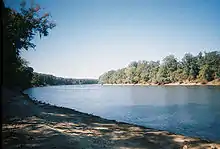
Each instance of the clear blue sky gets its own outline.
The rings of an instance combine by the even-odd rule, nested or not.
[[[160,60],[170,54],[174,54],[177,58],[181,58],[186,52],[190,52],[195,55],[200,51],[220,50],[220,0],[35,0],[35,2],[41,5],[47,11],[52,14],[52,18],[58,25],[54,28],[49,36],[41,39],[35,39],[36,49],[21,53],[23,57],[28,60],[36,72],[48,73],[58,76],[78,78],[97,78],[103,73],[109,70],[121,68],[127,66],[131,61],[138,60]],[[18,7],[19,0],[5,0],[6,4],[14,8]]]

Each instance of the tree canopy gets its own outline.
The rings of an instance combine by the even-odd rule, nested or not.
[[[40,73],[36,73],[34,72],[33,78],[31,82],[32,85],[34,86],[38,86],[55,85],[72,85],[89,84],[97,84],[98,82],[98,80],[96,79],[77,79],[69,78],[57,77],[52,75]]]
[[[3,49],[2,47],[3,53],[3,85],[9,87],[20,86],[18,87],[26,88],[31,86],[31,82],[33,75],[33,68],[29,67],[28,66],[26,61],[20,57],[21,50],[28,50],[36,46],[32,41],[35,36],[39,35],[40,37],[49,35],[49,30],[55,27],[55,23],[52,22],[49,17],[50,17],[49,13],[44,13],[40,15],[39,11],[41,10],[39,5],[34,4],[30,7],[26,7],[26,3],[24,0],[20,5],[20,9],[17,11],[11,8],[6,8],[2,0],[2,18],[3,22],[2,26],[3,30]]]
[[[186,53],[183,58],[179,62],[174,55],[169,55],[165,57],[161,63],[158,61],[145,61],[131,62],[127,67],[117,70],[112,70],[107,72],[103,74],[99,77],[99,83],[116,84],[125,84],[129,83],[133,84],[140,83],[156,83],[161,84],[181,82],[198,82],[205,83],[216,79],[220,80],[220,51],[212,51],[210,52],[203,52],[205,53],[200,52],[198,55],[194,56],[190,53]]]
[[[39,11],[42,9],[39,5],[33,4],[30,8],[26,6],[26,2],[24,0],[20,5],[19,11],[16,11],[10,8],[6,8],[3,2],[3,36],[3,85],[9,87],[16,87],[27,88],[33,86],[58,85],[64,85],[87,84],[95,84],[99,81],[95,79],[74,79],[68,78],[56,77],[52,75],[39,73],[34,72],[34,69],[28,66],[28,62],[20,56],[21,50],[27,50],[35,48],[36,45],[32,42],[33,38],[39,35],[40,38],[48,35],[50,30],[56,26],[50,19],[49,13],[45,13],[40,15]]]

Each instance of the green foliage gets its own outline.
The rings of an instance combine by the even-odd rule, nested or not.
[[[112,70],[100,76],[99,82],[104,83],[130,83],[134,84],[139,83],[155,83],[162,84],[178,82],[191,81],[196,81],[198,80],[204,82],[211,81],[214,79],[220,79],[220,51],[213,51],[212,52],[204,53],[200,52],[197,56],[193,56],[192,54],[188,53],[185,54],[181,61],[179,61],[173,56],[175,55],[170,55],[164,58],[161,65],[159,61],[142,61],[134,62],[130,63],[126,68],[120,69],[116,71]]]
[[[47,74],[37,73],[34,72],[33,74],[33,78],[31,82],[32,85],[34,86],[38,86],[55,85],[70,85],[87,84],[97,84],[98,82],[98,80],[96,79],[76,79],[68,78],[56,77],[52,75]]]
[[[34,6],[31,8],[27,8],[26,5],[25,0],[22,4],[21,2],[21,7],[19,12],[17,12],[9,8],[6,8],[7,18],[8,18],[6,22],[6,29],[8,34],[8,38],[14,49],[16,49],[16,53],[19,54],[21,49],[23,49],[27,50],[30,48],[34,48],[35,46],[36,45],[31,42],[35,35],[39,34],[40,38],[42,36],[47,36],[49,33],[49,29],[55,28],[55,24],[48,20],[50,15],[48,13],[42,14],[44,15],[39,15],[40,7],[39,5]]]
[[[176,57],[175,59],[174,55],[168,55],[170,56],[166,56],[163,60],[163,64],[165,68],[168,72],[173,72],[177,70],[178,63]]]
[[[35,43],[32,43],[33,38],[37,35],[42,36],[46,36],[49,34],[49,30],[55,27],[55,24],[50,21],[49,20],[50,15],[47,13],[40,15],[39,10],[41,9],[39,5],[34,5],[30,8],[27,8],[24,0],[21,4],[20,10],[18,12],[10,8],[6,8],[3,1],[2,6],[3,34],[3,49],[2,47],[3,53],[3,85],[9,87],[13,87],[18,86],[22,88],[26,88],[31,86],[31,82],[33,74],[33,68],[27,66],[27,62],[20,57],[20,53],[22,49],[28,50],[35,47]]]
[[[199,70],[198,61],[197,57],[194,57],[192,54],[188,53],[186,54],[185,55],[182,60],[183,68],[185,74],[189,80],[193,80],[196,79],[197,75],[199,74]]]
[[[213,72],[211,71],[209,66],[210,65],[206,64],[202,66],[200,71],[199,74],[198,78],[202,81],[206,81],[204,80],[209,81],[213,80],[212,75]]]

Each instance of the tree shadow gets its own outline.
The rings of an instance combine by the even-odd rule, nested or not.
[[[92,148],[96,149],[103,148],[128,148],[132,149],[136,148],[145,149],[157,148],[178,149],[186,145],[190,148],[210,148],[215,146],[220,148],[220,145],[209,141],[202,140],[195,138],[191,138],[178,135],[164,131],[160,131],[136,125],[133,125],[112,120],[107,120],[99,117],[69,109],[52,106],[35,101],[23,96],[20,96],[13,99],[13,102],[10,102],[4,105],[7,109],[4,114],[6,119],[3,123],[2,136],[3,134],[3,148],[70,148],[81,149]]]

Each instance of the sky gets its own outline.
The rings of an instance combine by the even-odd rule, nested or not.
[[[58,76],[76,78],[97,78],[105,72],[113,69],[117,69],[125,67],[132,61],[145,60],[162,60],[166,55],[173,54],[179,59],[183,57],[185,53],[191,53],[195,55],[202,51],[211,51],[220,49],[220,0],[35,0],[34,2],[40,5],[43,9],[43,11],[48,12],[52,15],[52,20],[58,25],[50,32],[49,36],[41,38],[37,37],[33,41],[36,45],[35,50],[22,51],[22,57],[29,61],[29,65],[34,68],[35,72],[51,74]],[[16,9],[19,8],[20,0],[4,0],[6,5]]]

